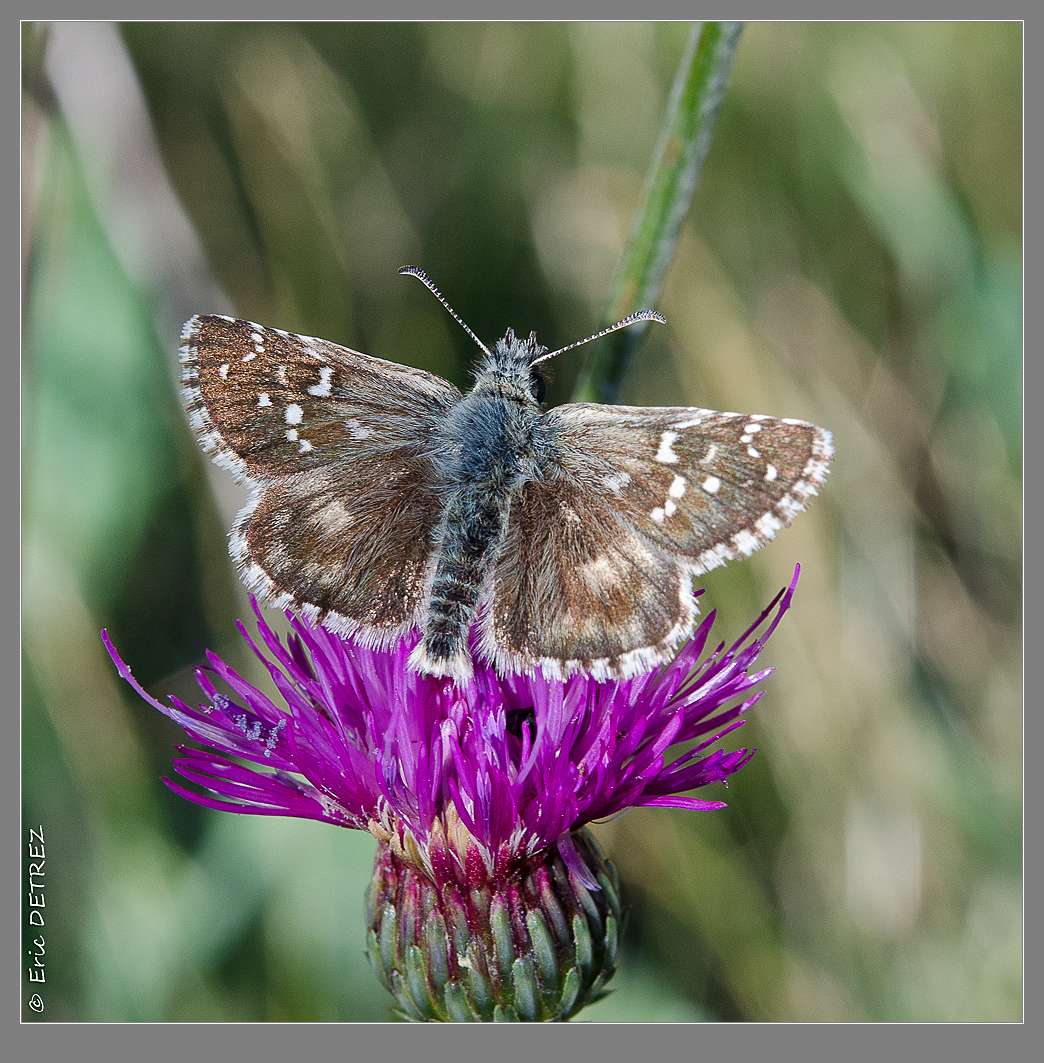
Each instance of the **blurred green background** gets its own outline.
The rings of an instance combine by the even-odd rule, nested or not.
[[[223,815],[189,806],[161,787],[178,731],[121,687],[98,641],[104,624],[149,690],[192,694],[191,668],[209,645],[248,669],[231,624],[246,608],[223,539],[243,492],[199,455],[175,399],[176,339],[181,321],[196,311],[226,312],[328,338],[467,383],[472,346],[430,297],[394,272],[403,262],[423,263],[481,337],[529,328],[556,345],[598,327],[688,29],[682,24],[66,24],[24,27],[24,821],[46,829],[48,863],[46,1020],[382,1020],[390,1003],[363,960],[362,897],[374,845],[368,836],[308,822]],[[741,739],[761,748],[715,815],[641,809],[595,829],[621,868],[631,915],[616,992],[581,1016],[593,1020],[1014,1020],[1021,1016],[1020,410],[1021,30],[1017,24],[789,24],[751,24],[744,33],[712,150],[659,307],[671,324],[646,336],[624,391],[629,403],[696,404],[806,418],[834,429],[838,456],[823,498],[765,551],[704,579],[724,635],[736,635],[800,559],[804,571],[795,607],[765,655],[779,670]],[[558,361],[551,401],[567,401],[580,355]]]

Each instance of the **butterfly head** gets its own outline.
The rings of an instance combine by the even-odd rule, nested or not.
[[[513,329],[509,327],[503,337],[497,341],[488,356],[480,359],[475,372],[476,388],[493,387],[500,391],[510,393],[521,401],[541,404],[545,399],[546,381],[541,368],[534,363],[547,354],[548,349],[540,344],[532,331],[526,339],[518,338]]]
[[[534,332],[521,341],[510,327],[503,338],[497,341],[492,353],[449,304],[441,292],[423,270],[415,266],[402,266],[399,271],[400,275],[414,276],[424,284],[484,353],[476,369],[476,390],[494,389],[521,399],[539,404],[543,402],[545,381],[538,364],[623,328],[651,321],[666,325],[666,319],[657,311],[646,309],[636,311],[600,331],[553,351],[539,344]]]

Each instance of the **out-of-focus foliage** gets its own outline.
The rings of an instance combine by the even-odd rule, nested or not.
[[[197,454],[176,403],[174,350],[179,322],[194,311],[228,312],[332,339],[465,382],[473,349],[432,299],[394,274],[403,262],[421,262],[483,338],[514,326],[563,344],[597,326],[633,214],[687,27],[649,24],[63,25],[25,29],[25,822],[43,824],[49,844],[46,1019],[382,1019],[389,1004],[363,960],[362,895],[374,846],[368,837],[316,824],[203,813],[160,786],[177,733],[120,688],[96,635],[105,624],[147,687],[186,693],[205,644],[226,650],[244,600],[225,553],[224,533],[242,493]],[[617,992],[584,1014],[587,1019],[1013,1020],[1020,1015],[1020,559],[1021,39],[1017,24],[788,24],[751,24],[742,37],[715,140],[660,306],[672,325],[647,335],[624,389],[628,403],[703,405],[808,418],[834,429],[838,455],[824,497],[767,549],[704,580],[728,635],[803,563],[798,599],[768,654],[779,669],[743,737],[761,748],[715,815],[639,810],[597,829],[620,867],[631,912]],[[551,400],[565,401],[581,361],[558,363]]]

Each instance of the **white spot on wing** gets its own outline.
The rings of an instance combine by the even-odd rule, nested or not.
[[[268,393],[260,393],[258,399],[258,408],[270,407],[272,404],[270,396]]]
[[[372,436],[373,431],[354,418],[345,422],[350,434],[351,438],[358,441],[363,440]]]
[[[655,461],[666,464],[676,464],[679,460],[678,454],[672,449],[672,445],[678,438],[678,432],[667,430],[662,433],[658,450],[655,456]]]
[[[775,480],[779,472],[773,464],[769,463],[767,466],[764,479],[770,482]]]
[[[322,366],[319,371],[320,375],[320,379],[318,384],[312,385],[307,389],[310,394],[319,397],[327,397],[331,395],[332,391],[332,382],[333,368],[329,366]]]
[[[299,453],[306,453],[313,450],[313,445],[308,439],[301,439],[299,443]]]
[[[581,569],[582,577],[587,584],[595,590],[599,590],[617,583],[619,576],[616,567],[606,556],[599,556],[584,564]]]
[[[700,461],[701,464],[708,464],[712,462],[717,454],[718,448],[717,444],[711,443],[704,457]]]
[[[702,489],[707,493],[714,494],[719,490],[721,483],[720,479],[715,476],[710,476],[705,479],[701,485]]]
[[[656,523],[661,524],[665,521],[666,513],[664,507],[655,507],[650,513],[651,519]]]
[[[291,428],[286,431],[285,435],[287,440],[291,442],[297,441],[299,434],[297,429]]]
[[[300,424],[303,419],[303,410],[301,406],[295,403],[292,403],[286,406],[284,417],[287,424],[294,425]]]
[[[668,491],[668,495],[672,498],[679,499],[684,496],[686,489],[686,479],[681,476],[675,476]]]
[[[229,363],[223,363],[219,369],[219,374],[222,379],[227,379],[228,374],[230,367]]]

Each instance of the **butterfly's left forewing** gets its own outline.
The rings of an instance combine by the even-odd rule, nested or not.
[[[493,580],[485,628],[486,652],[507,667],[532,667],[606,675],[631,675],[668,658],[694,627],[696,611],[690,590],[692,576],[753,552],[793,520],[825,479],[832,452],[830,433],[804,421],[688,408],[647,408],[573,404],[551,410],[547,419],[556,443],[544,476],[524,487],[513,501],[505,543]]]
[[[230,318],[208,315],[190,320],[182,333],[182,399],[203,449],[249,484],[252,492],[232,531],[230,550],[249,589],[273,605],[291,607],[337,631],[357,634],[377,644],[387,643],[418,622],[440,507],[431,455],[438,425],[461,394],[453,385],[425,372],[353,351],[329,342]]]
[[[429,430],[462,395],[455,386],[429,373],[352,350],[327,341],[224,316],[210,315],[191,318],[182,329],[181,364],[181,395],[189,420],[204,450],[242,479],[269,480],[361,455],[379,457],[424,443]]]

